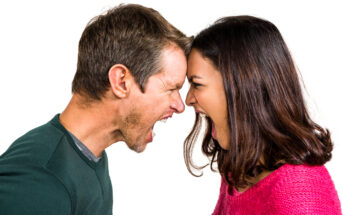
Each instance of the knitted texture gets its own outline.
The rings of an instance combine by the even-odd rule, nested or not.
[[[303,215],[307,214],[324,215],[342,215],[340,202],[332,180],[327,170],[324,166],[294,165],[286,164],[281,167],[241,194],[234,189],[233,195],[228,194],[228,184],[222,179],[219,198],[215,209],[212,215],[238,215],[242,214],[253,215],[267,215],[271,214],[284,215]]]

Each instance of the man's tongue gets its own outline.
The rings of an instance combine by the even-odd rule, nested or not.
[[[153,135],[154,131],[153,133],[153,128],[151,128],[146,137],[146,142],[149,143],[147,142],[152,142],[154,134]]]
[[[211,133],[213,138],[217,140],[217,137],[214,123],[212,121],[212,129]]]

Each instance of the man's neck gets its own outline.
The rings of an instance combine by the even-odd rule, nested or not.
[[[102,152],[109,146],[114,143],[123,140],[121,133],[119,129],[119,117],[112,117],[121,115],[117,114],[114,106],[107,102],[100,101],[98,102],[85,103],[84,99],[78,94],[74,94],[70,102],[65,110],[61,114],[59,118],[61,124],[70,132],[74,135],[97,157],[101,156]]]

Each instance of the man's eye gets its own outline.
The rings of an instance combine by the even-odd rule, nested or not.
[[[171,89],[170,88],[167,92],[169,93],[167,94],[173,94],[178,90],[175,88]]]

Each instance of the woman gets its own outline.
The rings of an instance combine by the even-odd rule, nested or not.
[[[329,174],[324,165],[331,158],[332,144],[329,131],[321,127],[311,120],[306,108],[295,66],[288,49],[277,28],[268,21],[249,16],[239,16],[222,18],[196,36],[189,56],[187,77],[191,85],[186,100],[187,105],[193,106],[196,112],[196,121],[192,131],[185,141],[184,149],[185,159],[188,170],[205,168],[194,165],[191,159],[192,150],[199,134],[202,120],[200,116],[206,116],[207,128],[202,144],[202,150],[211,160],[211,169],[215,163],[222,177],[219,199],[213,214],[335,214],[341,214],[341,208],[337,193]]]

